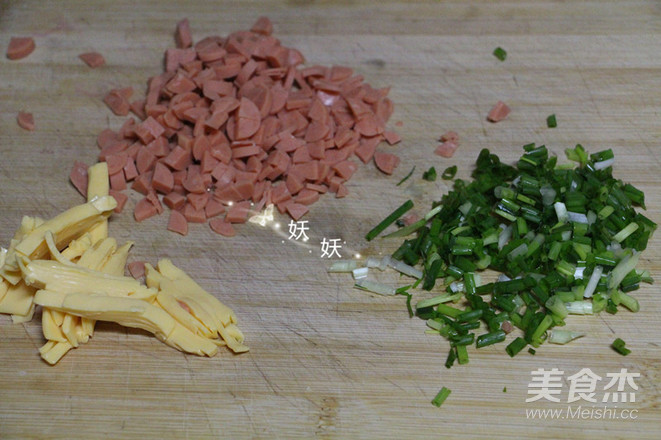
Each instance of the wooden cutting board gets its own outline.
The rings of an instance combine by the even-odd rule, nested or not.
[[[135,240],[133,260],[169,257],[236,311],[252,351],[237,357],[226,351],[211,359],[182,355],[143,332],[100,323],[91,342],[69,354],[55,367],[42,363],[36,350],[43,343],[39,320],[19,325],[0,315],[0,438],[343,438],[658,438],[661,376],[659,343],[661,300],[656,287],[645,285],[635,294],[642,306],[641,312],[570,318],[567,325],[589,335],[567,346],[542,346],[534,357],[524,353],[511,360],[501,345],[470,351],[470,364],[444,369],[447,341],[425,334],[424,321],[408,318],[403,299],[378,297],[353,289],[351,277],[327,274],[328,260],[321,258],[320,241],[341,238],[343,257],[387,255],[398,243],[380,240],[366,244],[364,233],[409,197],[420,215],[449,188],[446,181],[423,182],[420,174],[429,167],[459,166],[458,177],[468,177],[480,148],[489,148],[507,162],[516,160],[524,143],[542,143],[561,156],[564,149],[581,142],[590,152],[612,147],[617,157],[614,174],[646,191],[649,218],[660,222],[661,64],[661,9],[658,2],[625,0],[594,2],[533,1],[377,2],[254,1],[250,2],[117,2],[3,2],[0,6],[0,46],[6,47],[11,35],[33,35],[38,47],[29,58],[16,62],[0,59],[0,243],[7,245],[23,214],[49,217],[81,201],[66,179],[73,160],[95,161],[95,137],[103,128],[118,128],[124,119],[113,116],[101,100],[109,88],[132,86],[142,92],[147,78],[161,71],[162,52],[172,45],[175,22],[188,16],[196,39],[247,28],[261,15],[269,15],[282,42],[300,49],[311,64],[352,66],[376,87],[391,86],[396,109],[390,125],[404,138],[400,145],[380,147],[399,154],[403,162],[392,177],[381,175],[372,165],[362,166],[348,185],[350,196],[340,200],[326,195],[308,214],[310,240],[305,247],[287,239],[285,217],[279,217],[285,235],[254,225],[241,226],[235,239],[223,239],[205,225],[193,226],[186,238],[165,231],[166,216],[136,224],[128,212],[112,218],[109,231],[120,241]],[[627,415],[548,420],[526,417],[526,409],[600,409],[608,373],[637,372],[635,402],[612,404]],[[533,369],[562,369],[560,402],[526,402]],[[601,377],[594,404],[584,400],[568,403],[570,376],[585,367]],[[460,148],[453,159],[433,155],[439,135],[451,128],[460,134]],[[660,279],[659,241],[656,236],[639,264]],[[493,125],[484,119],[491,106],[501,99],[514,109],[505,121]],[[107,66],[91,71],[76,56],[94,49],[107,58]],[[36,131],[27,133],[15,124],[18,110],[34,112]],[[633,350],[627,358],[616,355],[608,346],[618,336]],[[440,410],[429,403],[443,385],[453,392]],[[500,63],[491,53],[498,45],[509,51],[507,60]],[[556,113],[559,127],[548,130],[545,119]],[[376,274],[382,281],[402,283],[394,274]],[[394,185],[415,166],[413,177],[400,187]]]

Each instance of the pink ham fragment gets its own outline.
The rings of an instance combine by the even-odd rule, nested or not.
[[[6,54],[7,58],[11,60],[18,60],[26,57],[30,55],[35,49],[35,43],[33,38],[29,37],[12,37],[9,43]]]
[[[487,116],[487,120],[494,123],[501,121],[507,117],[512,110],[502,101],[498,101],[492,108]]]
[[[105,65],[105,59],[100,53],[96,52],[87,52],[79,55],[78,57],[87,65],[92,68],[96,68]]]
[[[35,128],[34,118],[32,113],[20,111],[17,116],[17,122],[20,127],[28,131],[33,131]]]
[[[374,153],[374,161],[378,169],[386,174],[391,175],[396,167],[397,167],[400,161],[399,157],[395,155],[388,153],[378,152],[378,151]]]
[[[116,200],[117,204],[117,205],[114,210],[114,212],[119,213],[121,213],[125,206],[128,200],[128,196],[122,192],[112,189],[109,190],[109,195],[110,195]]]
[[[448,140],[439,145],[435,150],[435,154],[447,158],[451,158],[458,147],[457,143],[453,141]]]
[[[84,163],[79,161],[75,161],[73,166],[70,172],[69,178],[71,182],[78,191],[83,197],[87,197],[88,175],[88,166]]]
[[[135,279],[139,279],[145,276],[145,264],[147,264],[143,261],[134,261],[127,264],[127,268],[131,276]]]
[[[209,223],[210,226],[213,231],[221,235],[228,237],[232,237],[236,235],[236,232],[232,224],[227,222],[221,218],[217,217],[210,220]]]
[[[168,222],[167,229],[174,232],[184,236],[188,234],[188,222],[183,214],[176,210],[171,210]]]

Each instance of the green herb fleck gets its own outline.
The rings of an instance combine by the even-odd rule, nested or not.
[[[621,338],[617,338],[612,344],[612,347],[615,351],[624,356],[625,356],[632,352],[624,346],[627,344]]]
[[[455,165],[445,169],[441,176],[443,180],[450,180],[454,178],[457,172],[457,166]]]
[[[414,165],[413,167],[409,173],[396,184],[396,186],[399,186],[411,177],[411,176],[415,170],[416,167]]]
[[[423,172],[422,178],[427,181],[435,181],[437,177],[437,173],[434,167],[432,165],[427,171]]]
[[[556,128],[557,126],[556,114],[552,114],[548,116],[546,120],[548,129],[549,128]]]
[[[501,61],[505,61],[505,60],[507,56],[507,52],[501,47],[497,47],[493,52],[493,55],[498,59]]]

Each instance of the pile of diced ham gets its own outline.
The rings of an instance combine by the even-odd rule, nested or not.
[[[376,150],[382,139],[393,145],[401,140],[396,133],[385,129],[393,110],[393,103],[387,96],[389,88],[374,89],[348,67],[302,66],[304,58],[298,50],[282,46],[272,34],[272,23],[266,18],[260,18],[250,30],[235,32],[224,38],[212,36],[193,44],[187,19],[178,23],[175,38],[177,47],[165,52],[165,72],[149,79],[146,99],[132,100],[132,88],[111,90],[103,100],[115,114],[123,116],[132,111],[140,120],[129,117],[119,131],[105,130],[98,136],[99,160],[108,163],[112,193],[122,207],[128,198],[121,192],[129,187],[145,196],[135,205],[134,216],[139,222],[164,211],[162,203],[171,209],[168,229],[186,235],[189,223],[209,223],[213,230],[224,235],[234,235],[232,224],[245,222],[250,215],[270,204],[297,220],[308,212],[308,207],[327,191],[343,198],[348,192],[345,184],[359,167],[354,155],[365,164],[374,159],[375,167],[390,175],[400,161],[396,155]],[[78,189],[84,187],[84,164],[77,163],[70,175]]]

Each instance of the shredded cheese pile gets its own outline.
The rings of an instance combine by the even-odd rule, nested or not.
[[[108,193],[108,171],[106,163],[98,163],[88,169],[89,180],[86,203],[74,207],[48,220],[25,216],[9,247],[0,251],[0,313],[11,314],[14,324],[31,321],[36,307],[41,305],[43,334],[47,342],[39,349],[41,357],[53,366],[71,349],[87,342],[93,334],[96,321],[112,321],[124,326],[145,329],[168,345],[181,351],[202,356],[215,356],[219,346],[226,346],[235,353],[248,351],[233,311],[207,292],[184,272],[167,259],[161,259],[155,267],[145,264],[145,284],[124,275],[128,252],[134,243],[128,242],[118,247],[115,239],[108,236],[108,218],[118,203]]]

